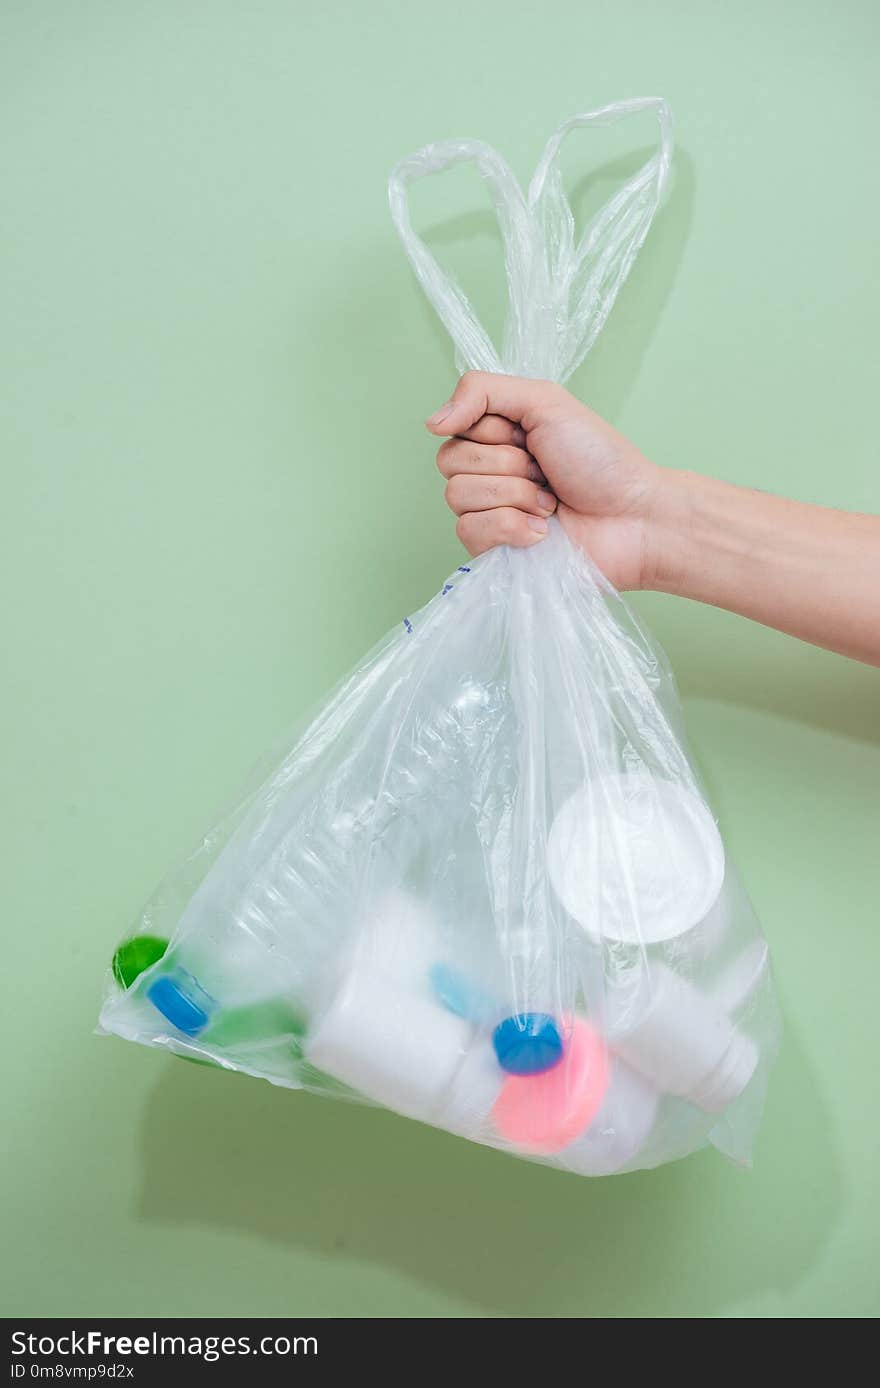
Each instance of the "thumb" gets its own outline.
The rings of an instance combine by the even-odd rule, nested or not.
[[[526,432],[535,426],[542,402],[546,401],[548,394],[559,389],[551,382],[483,372],[467,372],[461,377],[451,398],[426,420],[426,426],[431,433],[444,436],[461,434],[472,428],[485,414],[500,415],[523,426]]]

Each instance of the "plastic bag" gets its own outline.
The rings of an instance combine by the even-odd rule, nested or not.
[[[652,1166],[711,1143],[735,1159],[748,1161],[779,1031],[767,949],[684,748],[676,693],[664,660],[599,571],[553,521],[546,541],[531,550],[497,549],[457,569],[426,608],[403,621],[342,684],[280,762],[148,905],[135,935],[117,950],[98,1029],[289,1086],[374,1102],[463,1136],[589,1176]],[[413,267],[456,344],[459,367],[566,379],[595,340],[660,204],[672,157],[671,117],[662,99],[637,99],[573,118],[551,137],[526,196],[497,152],[472,139],[434,144],[396,166],[390,181],[391,211]],[[411,180],[467,159],[477,164],[499,212],[511,305],[500,359],[468,303],[410,227],[405,192]],[[660,149],[596,216],[578,242],[558,167],[559,146],[567,132],[645,110],[658,117]]]

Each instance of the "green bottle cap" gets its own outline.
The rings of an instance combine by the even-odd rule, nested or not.
[[[123,989],[128,989],[141,974],[161,959],[168,947],[168,941],[148,934],[141,934],[133,937],[123,943],[115,952],[112,963],[112,971],[116,980]]]

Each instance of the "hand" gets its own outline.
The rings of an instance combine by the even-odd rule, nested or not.
[[[647,460],[624,436],[556,384],[501,375],[466,373],[451,399],[426,422],[433,434],[451,435],[438,451],[438,467],[448,479],[446,499],[458,518],[457,534],[472,555],[499,544],[523,547],[540,543],[552,512],[617,589],[653,588],[722,607],[821,646],[880,667],[880,518],[796,502],[683,471],[662,469]]]
[[[450,401],[427,420],[427,428],[436,435],[451,435],[438,451],[437,464],[447,481],[446,501],[458,518],[457,535],[473,556],[501,543],[520,547],[538,544],[547,532],[549,516],[555,511],[572,540],[585,550],[617,589],[646,587],[650,581],[650,519],[663,471],[647,460],[627,439],[561,387],[546,381],[470,372],[462,376]]]

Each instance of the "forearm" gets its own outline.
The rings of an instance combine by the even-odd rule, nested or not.
[[[880,518],[804,504],[689,473],[665,473],[648,533],[645,586],[705,602],[737,613],[810,642],[871,664],[880,665]]]

